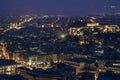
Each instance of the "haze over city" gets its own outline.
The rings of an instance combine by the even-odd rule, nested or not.
[[[120,0],[11,0],[13,1],[9,0],[0,0],[0,14],[3,15],[10,15],[15,14],[13,15],[28,14],[40,14],[57,15],[59,14],[64,15],[77,16],[84,15],[101,14],[112,13],[116,13],[120,12]]]

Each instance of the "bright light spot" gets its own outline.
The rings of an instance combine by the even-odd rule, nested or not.
[[[28,62],[28,65],[32,65],[32,63],[30,62]]]
[[[62,34],[61,33],[60,38],[64,39],[66,37],[64,36],[66,35]]]
[[[11,67],[7,67],[7,71],[11,71]]]

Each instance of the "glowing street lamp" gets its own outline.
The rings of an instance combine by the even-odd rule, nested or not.
[[[65,37],[65,34],[61,34],[60,37],[62,39],[66,38]]]

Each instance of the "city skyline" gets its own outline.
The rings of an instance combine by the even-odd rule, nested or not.
[[[0,58],[0,80],[89,80],[120,80],[120,35],[120,4],[119,6],[120,0],[0,0]]]
[[[53,1],[49,0],[35,0],[37,1],[31,0],[11,0],[13,1],[7,0],[1,0],[0,3],[0,15],[13,15],[34,14],[38,14],[55,15],[60,15],[58,14],[63,15],[72,16],[89,15],[99,14],[112,13],[116,13],[120,12],[120,7],[119,5],[120,1],[118,0],[98,0],[100,1],[94,0],[68,0],[70,1],[66,0],[58,0],[60,1],[52,0]]]

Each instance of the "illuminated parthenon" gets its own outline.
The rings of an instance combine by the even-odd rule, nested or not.
[[[83,32],[87,30],[88,31],[94,32],[96,28],[100,33],[105,33],[110,32],[111,33],[120,32],[120,29],[118,25],[99,25],[99,23],[88,23],[87,26],[85,26],[77,28],[73,27],[69,29],[69,34],[75,36],[76,35],[80,36],[78,35],[82,35],[85,33]]]

